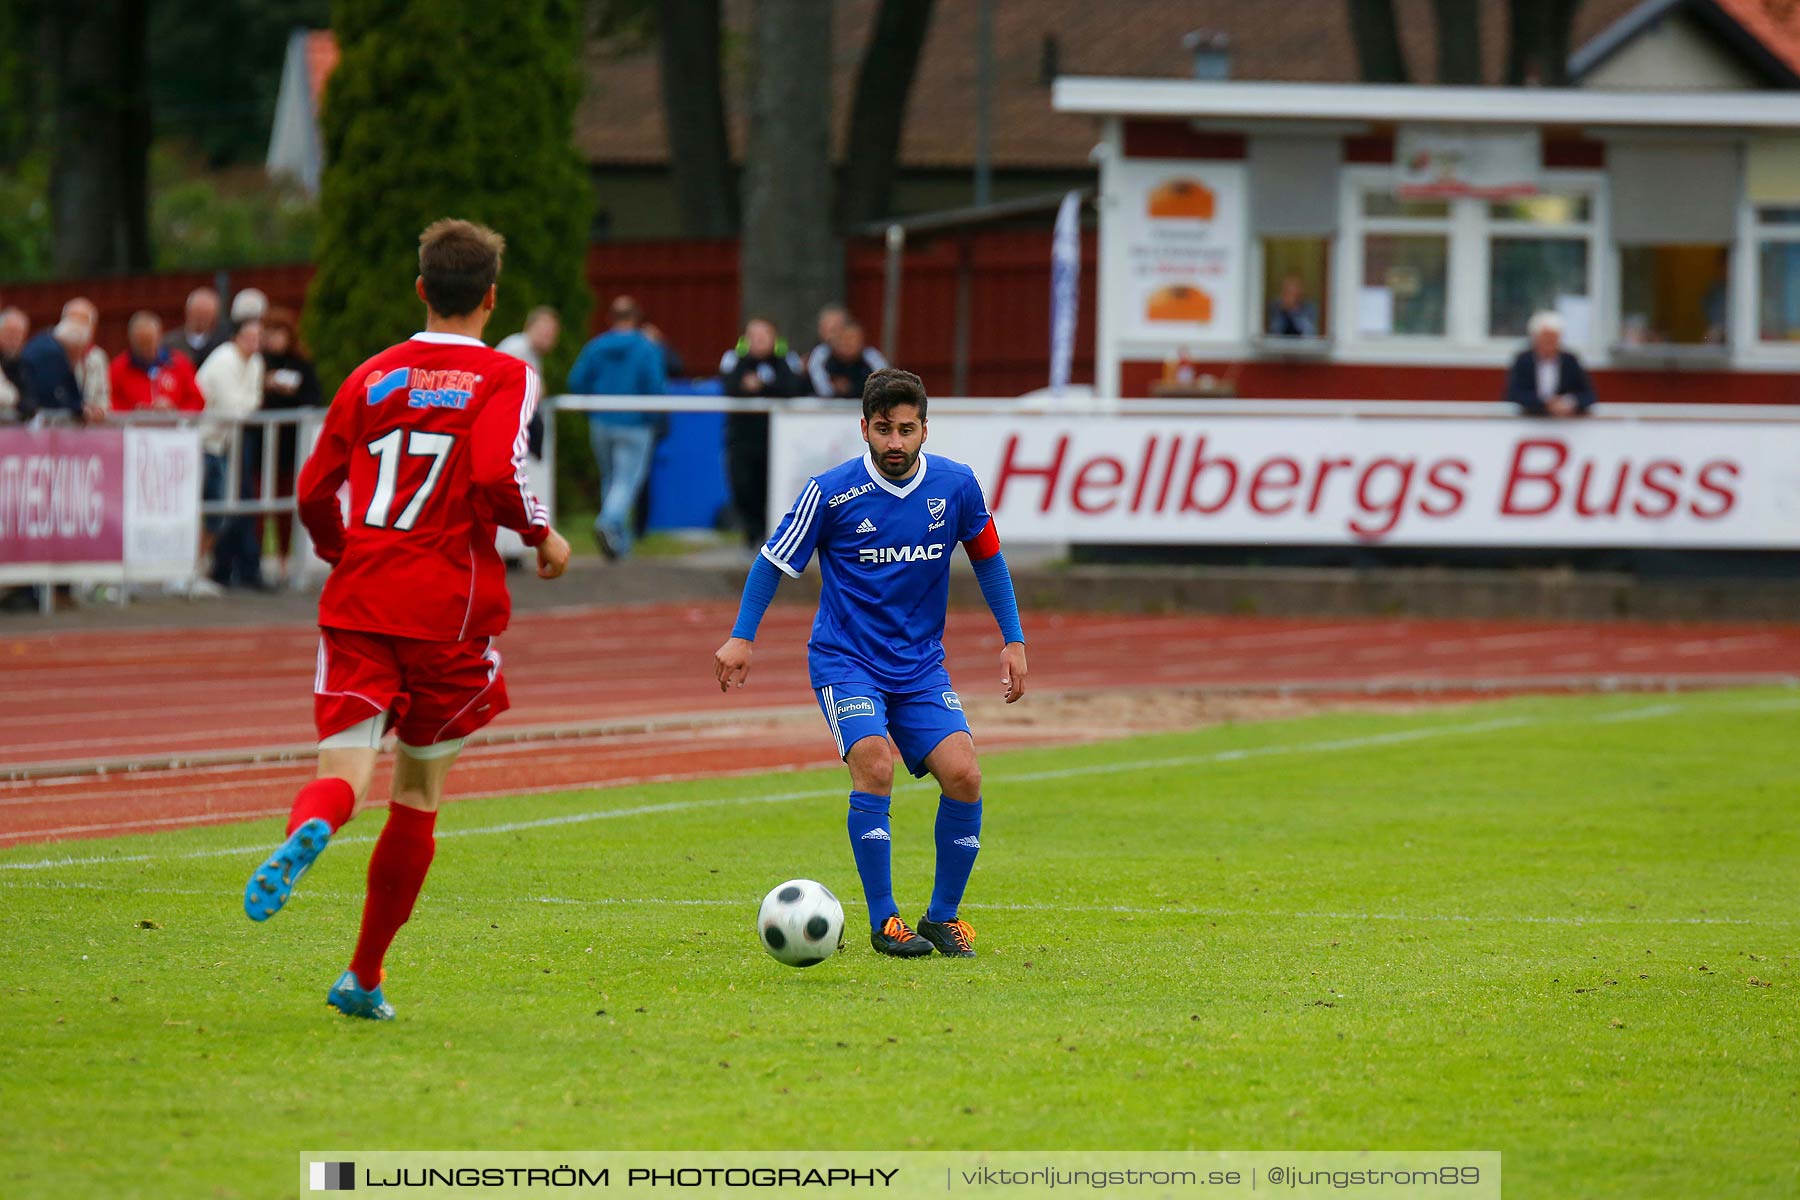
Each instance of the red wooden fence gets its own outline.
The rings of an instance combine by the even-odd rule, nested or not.
[[[598,243],[589,248],[586,275],[595,297],[594,326],[613,295],[630,293],[683,356],[692,374],[708,374],[741,333],[737,244],[733,239]],[[1048,382],[1050,231],[988,230],[965,235],[972,274],[968,391],[975,395],[1017,395]],[[905,255],[899,346],[881,348],[893,362],[919,372],[936,395],[950,392],[953,370],[959,236],[945,235],[915,243]],[[157,312],[171,329],[180,322],[187,292],[214,280],[211,272],[182,272],[156,275],[0,285],[0,304],[17,305],[30,316],[34,331],[55,321],[65,300],[86,295],[101,311],[99,343],[113,353],[123,349],[129,315],[142,308]],[[847,301],[876,341],[882,326],[883,249],[876,241],[858,241],[847,248]],[[278,305],[301,310],[312,267],[301,265],[236,269],[229,276],[231,288],[258,287]],[[1081,302],[1073,379],[1093,381],[1096,241],[1090,230],[1084,235]],[[813,330],[787,331],[798,350],[811,346]]]

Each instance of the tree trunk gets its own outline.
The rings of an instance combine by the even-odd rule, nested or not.
[[[1564,86],[1567,82],[1567,69],[1573,20],[1581,0],[1509,0],[1510,36],[1506,82],[1516,85]]]
[[[849,127],[845,166],[838,196],[839,225],[844,228],[885,217],[890,211],[893,184],[896,176],[906,108],[921,52],[932,18],[934,0],[883,0],[861,62]]]
[[[1434,0],[1437,41],[1438,83],[1449,85],[1478,85],[1482,83],[1482,66],[1480,24],[1480,6],[1477,0]]]
[[[842,248],[831,227],[832,173],[830,155],[831,71],[831,0],[755,0],[749,48],[750,106],[746,155],[742,176],[741,299],[746,316],[767,316],[799,350],[809,336],[817,307],[842,297]]]
[[[1374,83],[1405,83],[1409,81],[1403,50],[1399,40],[1393,0],[1348,0],[1349,17],[1362,80]]]
[[[695,237],[728,237],[738,231],[738,198],[732,169],[721,78],[721,0],[657,0],[663,107],[667,128],[670,166],[684,234]]]
[[[67,277],[148,268],[147,213],[148,104],[145,68],[146,0],[66,0],[49,11],[47,36],[55,82],[55,157],[52,165],[51,194],[54,271]]]

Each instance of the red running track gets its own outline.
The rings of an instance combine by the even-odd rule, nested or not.
[[[283,625],[205,629],[92,631],[21,636],[0,643],[9,706],[0,715],[0,845],[151,830],[279,813],[308,769],[304,762],[230,763],[96,775],[95,760],[146,760],[303,746],[312,741],[310,693],[317,634],[311,626]],[[1607,624],[1044,614],[1031,620],[1032,687],[1041,690],[1300,689],[1346,693],[1660,687],[1800,679],[1800,626]],[[725,605],[665,606],[567,609],[521,614],[501,644],[514,709],[494,727],[497,737],[576,726],[617,725],[573,740],[512,742],[472,747],[456,774],[458,795],[497,794],[829,764],[835,759],[827,737],[806,719],[748,730],[707,724],[809,707],[804,648],[809,611],[779,606],[766,619],[749,687],[722,697],[711,677],[711,655],[733,616]],[[958,613],[950,622],[951,669],[965,697],[998,693],[997,636],[985,613]],[[983,745],[1019,744],[1045,732],[1007,729],[1003,721],[983,724]],[[4,779],[30,765],[34,778]]]

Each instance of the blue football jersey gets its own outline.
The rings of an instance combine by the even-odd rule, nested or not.
[[[942,663],[951,555],[957,542],[975,539],[991,521],[979,482],[968,465],[921,453],[913,476],[900,484],[885,477],[867,453],[812,478],[760,553],[788,576],[797,578],[816,551],[822,578],[821,600],[809,643],[809,668],[813,687],[863,679],[896,693],[927,687]]]

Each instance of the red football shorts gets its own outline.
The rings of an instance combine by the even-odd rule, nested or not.
[[[407,746],[423,747],[473,733],[510,707],[498,652],[491,637],[459,641],[430,641],[322,627],[315,676],[315,722],[320,741],[386,711],[391,713],[389,726]]]

